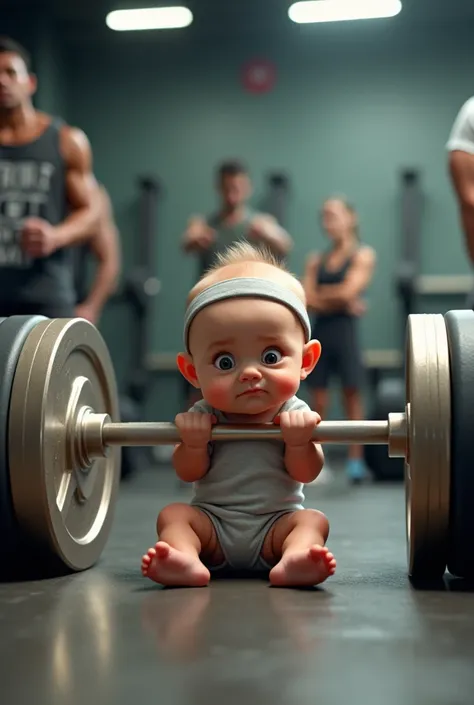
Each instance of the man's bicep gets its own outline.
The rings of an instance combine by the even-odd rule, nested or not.
[[[61,137],[62,147],[66,168],[66,195],[71,208],[76,209],[93,205],[97,198],[98,186],[92,170],[93,162],[92,151],[86,135],[80,129],[68,127],[64,129]]]

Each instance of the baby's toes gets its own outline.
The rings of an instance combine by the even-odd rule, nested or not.
[[[326,562],[326,555],[329,550],[325,547],[318,545],[313,545],[309,550],[309,554],[312,560],[315,562],[321,561]]]
[[[141,566],[142,573],[146,574],[149,569],[150,565],[152,561],[152,557],[148,554],[147,554],[142,557]]]

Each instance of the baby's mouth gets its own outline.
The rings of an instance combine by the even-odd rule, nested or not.
[[[265,393],[263,389],[259,387],[253,387],[246,390],[237,396],[240,396],[238,397],[244,396],[248,396],[256,394],[260,394]]]

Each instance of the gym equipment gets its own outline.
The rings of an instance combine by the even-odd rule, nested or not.
[[[133,336],[134,344],[132,366],[132,371],[127,384],[128,396],[142,407],[145,402],[150,388],[150,376],[145,364],[148,353],[151,347],[155,321],[155,303],[161,287],[159,280],[154,275],[154,267],[156,259],[157,219],[158,199],[160,191],[160,186],[158,180],[152,177],[145,176],[139,178],[140,196],[140,221],[137,265],[126,279],[125,286],[125,295],[134,308],[134,314],[135,332]]]
[[[156,300],[161,288],[159,280],[154,276],[155,249],[157,226],[157,213],[160,185],[156,178],[147,176],[139,177],[140,199],[140,219],[137,264],[126,278],[123,296],[133,307],[133,314],[134,333],[132,337],[132,350],[131,371],[125,384],[125,391],[120,400],[121,417],[130,422],[138,420],[142,416],[149,392],[152,387],[152,379],[146,363],[151,344],[156,317]],[[133,474],[138,466],[142,466],[149,461],[148,456],[140,449],[124,447],[122,451],[122,477],[127,478]]]
[[[405,405],[405,381],[395,377],[388,377],[380,380],[376,388],[369,418],[376,420],[385,420],[390,412],[403,412]],[[382,447],[369,445],[364,447],[364,454],[366,465],[371,469],[374,479],[379,482],[386,481],[398,482],[404,478],[404,460],[399,458],[390,458]]]
[[[155,301],[160,291],[160,283],[154,274],[156,232],[157,228],[156,217],[160,185],[156,178],[142,175],[138,180],[140,196],[139,203],[139,234],[135,266],[126,276],[122,287],[112,298],[112,303],[126,303],[132,307],[134,332],[131,336],[132,350],[131,371],[124,385],[124,392],[120,399],[120,415],[124,420],[135,421],[143,416],[143,410],[151,384],[151,378],[145,362],[150,349],[154,323],[156,319]],[[88,244],[74,248],[74,277],[78,303],[84,302],[88,294],[87,273],[90,250]],[[136,467],[148,460],[142,449],[124,448],[122,452],[122,477],[126,478],[132,475]]]
[[[289,179],[287,175],[279,172],[269,174],[268,180],[269,192],[265,210],[276,218],[280,225],[285,225],[286,221],[287,205],[289,193],[290,185]]]
[[[402,171],[401,180],[401,248],[400,259],[395,276],[397,293],[401,306],[401,319],[404,329],[408,316],[415,311],[416,284],[420,271],[421,245],[421,225],[423,202],[419,174],[414,168]],[[386,418],[387,410],[402,411],[405,405],[405,384],[403,379],[397,376],[389,378],[381,378],[375,370],[372,374],[372,405],[370,416],[375,419]],[[379,447],[366,446],[364,450],[365,461],[376,481],[402,481],[404,476],[404,463],[402,458],[391,458]],[[402,341],[405,336],[405,330],[403,330]]]
[[[13,382],[20,353],[26,339],[37,323],[47,319],[40,316],[19,316],[14,318],[0,319],[0,460],[0,520],[3,535],[0,544],[0,556],[9,555],[17,549],[20,539],[12,505],[9,469],[9,454],[8,421]]]
[[[120,446],[141,447],[178,443],[180,433],[172,423],[127,423],[119,422],[117,389],[110,356],[101,335],[94,326],[83,320],[31,320],[29,324],[14,318],[0,324],[0,349],[8,350],[15,366],[8,409],[8,456],[1,469],[2,490],[11,486],[11,505],[0,514],[0,528],[6,533],[5,521],[13,517],[31,543],[75,572],[92,566],[101,555],[112,524],[120,476]],[[390,457],[405,458],[408,571],[413,578],[435,578],[443,576],[450,555],[449,568],[461,577],[473,577],[473,566],[469,554],[474,528],[469,515],[472,492],[469,468],[471,430],[468,421],[472,360],[474,353],[474,311],[451,312],[447,315],[412,315],[408,318],[406,341],[406,401],[403,413],[390,413],[385,420],[350,422],[322,422],[312,434],[315,442],[386,445]],[[214,441],[244,439],[281,441],[281,428],[269,424],[216,426],[211,433]],[[18,336],[3,336],[6,324],[18,328]]]
[[[395,278],[397,291],[402,310],[400,319],[403,329],[402,338],[405,334],[404,327],[408,316],[415,311],[417,281],[419,277],[421,268],[421,235],[422,227],[423,195],[421,190],[420,175],[416,170],[410,169],[402,172],[401,235],[401,257],[396,272]]]
[[[474,476],[472,472],[474,445],[474,435],[469,421],[474,393],[474,332],[472,328],[472,311],[454,313],[450,312],[445,316],[450,353],[450,363],[452,384],[451,395],[452,430],[452,459],[450,545],[448,564],[449,571],[456,575],[474,575],[474,555],[472,548],[474,533],[474,514],[472,504],[474,493]]]
[[[445,572],[448,552],[450,477],[451,463],[451,402],[449,346],[445,321],[441,315],[427,315],[423,317],[412,315],[408,319],[406,342],[406,397],[407,401],[405,421],[407,428],[406,462],[405,483],[409,573],[414,576],[442,576]]]
[[[118,396],[112,363],[104,341],[92,325],[80,319],[57,319],[37,322],[25,340],[18,359],[12,387],[8,424],[8,447],[11,489],[15,515],[24,532],[34,537],[40,547],[48,546],[50,551],[71,569],[78,571],[91,566],[102,552],[110,530],[120,477],[120,449],[112,448],[105,456],[90,462],[82,447],[73,440],[75,428],[88,408],[100,408],[112,419],[119,421]]]

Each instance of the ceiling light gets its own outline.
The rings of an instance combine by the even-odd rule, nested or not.
[[[106,23],[109,28],[116,31],[151,30],[180,28],[188,26],[193,22],[193,16],[190,10],[185,7],[178,6],[174,7],[161,7],[137,9],[118,10],[110,12],[106,18]]]
[[[393,17],[401,12],[402,6],[401,0],[314,0],[294,3],[289,9],[288,13],[291,20],[296,23],[313,23]]]

